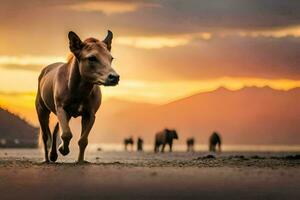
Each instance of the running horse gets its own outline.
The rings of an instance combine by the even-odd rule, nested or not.
[[[50,155],[50,161],[55,162],[58,158],[56,147],[57,131],[61,130],[61,135],[62,143],[59,149],[60,153],[65,157],[69,152],[69,145],[72,135],[69,125],[69,121],[71,117],[82,116],[81,123],[82,127],[81,136],[78,142],[79,150],[78,163],[84,162],[84,154],[88,141],[88,136],[95,120],[95,115],[101,104],[101,91],[99,85],[110,86],[114,86],[118,84],[119,80],[119,76],[111,66],[113,59],[111,52],[111,47],[113,35],[110,30],[103,41],[93,38],[89,38],[83,41],[72,31],[68,33],[69,47],[72,54],[66,63],[56,63],[46,66],[41,72],[38,79],[38,89],[35,103],[43,140],[45,157],[45,162],[49,162],[48,147],[52,140],[52,145]],[[52,138],[49,126],[49,117],[51,112],[57,116],[58,122],[54,129]]]

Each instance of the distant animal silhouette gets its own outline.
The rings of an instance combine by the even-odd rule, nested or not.
[[[100,106],[101,102],[101,93],[99,85],[110,86],[114,86],[118,84],[119,80],[119,76],[111,66],[113,58],[110,52],[113,35],[110,30],[105,38],[102,42],[94,38],[89,38],[83,41],[73,32],[69,32],[68,36],[69,40],[69,45],[72,55],[67,63],[56,63],[49,65],[42,70],[38,80],[38,89],[35,103],[41,130],[44,145],[45,157],[45,162],[49,162],[47,143],[52,143],[52,148],[50,154],[50,160],[55,162],[57,158],[56,143],[58,128],[54,131],[52,140],[49,125],[49,117],[51,112],[56,115],[62,132],[61,138],[63,142],[59,149],[60,153],[64,156],[69,153],[69,145],[72,135],[69,125],[69,121],[71,117],[82,116],[82,127],[81,136],[78,142],[79,150],[78,162],[84,162],[84,154],[88,141],[88,136],[95,120],[95,114]]]
[[[137,151],[143,151],[143,145],[144,141],[139,137],[137,141]]]
[[[194,150],[194,145],[195,141],[194,138],[188,138],[186,142],[187,144],[187,151],[189,152],[193,152]]]
[[[130,145],[131,145],[131,150],[133,150],[133,147],[134,141],[132,137],[124,139],[124,143],[125,151],[127,151],[127,146]]]
[[[165,146],[167,144],[168,144],[170,148],[169,151],[172,152],[173,139],[178,139],[178,135],[176,131],[177,130],[164,129],[163,131],[159,132],[155,135],[155,143],[154,152],[158,152],[161,145],[162,145],[161,153],[162,152],[164,152]]]
[[[213,132],[209,139],[209,150],[213,152],[217,151],[216,150],[216,146],[218,145],[218,151],[221,152],[221,147],[222,141],[221,143],[221,138],[217,132]]]

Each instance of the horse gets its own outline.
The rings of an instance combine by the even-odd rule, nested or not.
[[[125,151],[127,151],[127,146],[130,145],[131,145],[131,151],[133,148],[134,141],[132,137],[128,138],[126,138],[124,139],[124,143]]]
[[[143,139],[139,137],[137,141],[137,151],[143,151],[143,143],[144,143]]]
[[[154,150],[155,153],[159,151],[159,148],[161,144],[162,146],[161,152],[163,153],[165,148],[165,145],[168,144],[170,148],[169,149],[170,152],[172,152],[173,139],[178,139],[178,135],[176,131],[176,130],[165,129],[161,131],[157,133],[156,133],[155,137],[155,141]]]
[[[194,147],[195,139],[193,138],[188,138],[186,142],[187,144],[187,152],[191,152],[189,151],[193,152],[194,151]]]
[[[221,147],[222,141],[221,143],[221,138],[217,132],[213,132],[209,139],[209,150],[213,152],[216,152],[216,147],[218,144],[218,151],[221,152]]]
[[[61,135],[62,143],[59,148],[59,152],[64,156],[70,153],[69,144],[72,137],[71,130],[69,126],[69,122],[71,118],[81,116],[81,122],[82,128],[80,138],[78,142],[79,148],[78,163],[84,162],[84,154],[88,141],[88,136],[95,121],[95,115],[101,104],[102,95],[99,85],[108,86],[116,86],[119,82],[120,77],[112,67],[113,58],[111,54],[111,49],[113,34],[109,29],[106,38],[102,41],[95,38],[88,38],[82,41],[77,34],[71,31],[68,33],[69,47],[71,55],[66,63],[54,63],[49,65],[42,69],[38,79],[38,88],[35,103],[36,110],[38,117],[43,143],[44,144],[45,162],[49,163],[48,145],[52,140],[52,145],[50,155],[50,160],[54,163],[57,159],[56,141],[57,133],[61,129]],[[51,137],[51,132],[49,128],[49,119],[50,113],[54,113],[58,120],[56,127],[53,132],[53,140]]]

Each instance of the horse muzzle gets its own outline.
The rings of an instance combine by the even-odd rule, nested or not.
[[[118,84],[120,79],[120,76],[117,74],[109,74],[109,75],[106,80],[104,84],[104,86],[114,86]]]

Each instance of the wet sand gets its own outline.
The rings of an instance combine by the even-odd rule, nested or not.
[[[184,153],[161,154],[157,155],[150,153],[108,152],[101,152],[96,157],[90,155],[91,163],[79,165],[68,159],[66,163],[63,158],[54,164],[42,164],[42,158],[38,156],[33,158],[23,157],[17,157],[9,153],[0,155],[0,189],[1,199],[300,199],[300,156],[296,153],[287,153],[283,154],[273,153],[247,154],[227,153],[220,155],[209,155],[205,153],[188,154]]]

